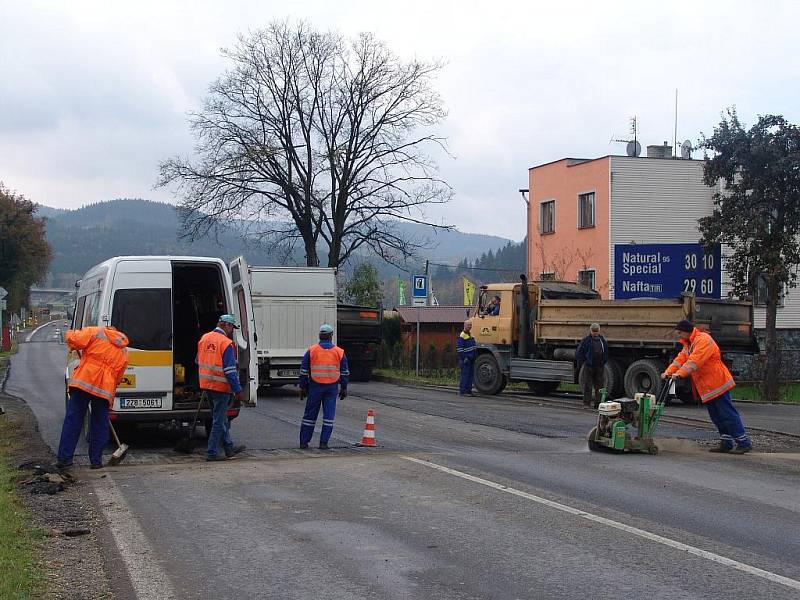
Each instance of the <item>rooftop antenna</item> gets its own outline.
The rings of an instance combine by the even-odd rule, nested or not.
[[[675,107],[674,130],[673,153],[673,157],[677,157],[677,138],[678,116],[678,90],[676,87],[675,92]]]
[[[691,156],[693,149],[691,141],[687,139],[682,143],[681,148],[681,159],[691,159]]]
[[[628,140],[624,139],[613,139],[613,133],[610,142],[626,143],[626,154],[630,157],[638,157],[641,153],[641,145],[637,139],[637,125],[638,123],[636,115],[629,119],[630,129],[630,133],[633,138]]]

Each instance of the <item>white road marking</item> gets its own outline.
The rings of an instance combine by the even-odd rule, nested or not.
[[[597,515],[507,486],[435,463],[403,455],[403,459],[476,483],[535,502],[548,507],[582,518],[638,536],[738,570],[796,590],[800,590],[800,581],[774,573],[668,538]]]
[[[100,503],[101,509],[107,521],[137,598],[142,599],[177,600],[167,576],[160,567],[156,556],[130,507],[122,496],[112,475],[108,473],[106,478],[94,480],[93,486]]]
[[[48,322],[41,325],[34,330],[27,336],[25,341],[27,342],[31,342],[32,337],[40,330],[45,327],[52,324],[52,322]]]

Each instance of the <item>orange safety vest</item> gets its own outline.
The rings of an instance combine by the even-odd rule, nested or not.
[[[722,361],[720,350],[713,338],[707,333],[694,328],[687,342],[682,339],[683,348],[679,354],[666,370],[667,376],[676,373],[680,377],[690,377],[694,388],[703,403],[707,403],[735,387],[733,377],[728,369]]]
[[[73,373],[68,384],[69,388],[77,388],[95,396],[105,399],[109,405],[113,404],[117,386],[121,379],[127,366],[127,346],[129,341],[126,335],[111,327],[98,327],[92,326],[77,330],[66,331],[65,339],[70,350],[81,351],[80,363]]]
[[[324,348],[318,344],[309,347],[310,369],[309,377],[315,382],[322,384],[328,384],[337,383],[340,378],[340,365],[344,354],[344,350],[335,345],[329,349]]]
[[[232,340],[222,333],[213,330],[202,336],[198,344],[197,360],[199,369],[199,381],[201,389],[231,393],[231,387],[223,369],[223,355],[227,348],[233,344]]]

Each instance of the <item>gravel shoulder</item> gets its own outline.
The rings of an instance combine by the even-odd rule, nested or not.
[[[109,546],[106,540],[110,537],[89,483],[84,479],[82,469],[73,469],[73,479],[66,482],[63,490],[52,494],[31,492],[35,486],[24,483],[36,477],[36,464],[50,471],[56,459],[42,440],[33,413],[21,399],[0,393],[0,403],[6,414],[2,415],[16,426],[22,447],[14,457],[14,466],[20,466],[21,476],[17,491],[18,500],[31,515],[35,524],[44,534],[41,541],[41,558],[46,599],[71,599],[100,600],[126,597],[124,576],[114,569],[115,556],[106,554],[114,545]],[[111,589],[114,582],[119,590]]]

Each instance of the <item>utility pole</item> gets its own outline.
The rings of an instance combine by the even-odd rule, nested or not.
[[[420,351],[420,329],[421,307],[417,306],[416,343],[416,349],[415,372],[417,377],[419,377]],[[431,290],[429,276],[429,260],[426,260],[425,265],[425,273],[427,289],[425,302],[426,308],[430,303],[430,296]]]

